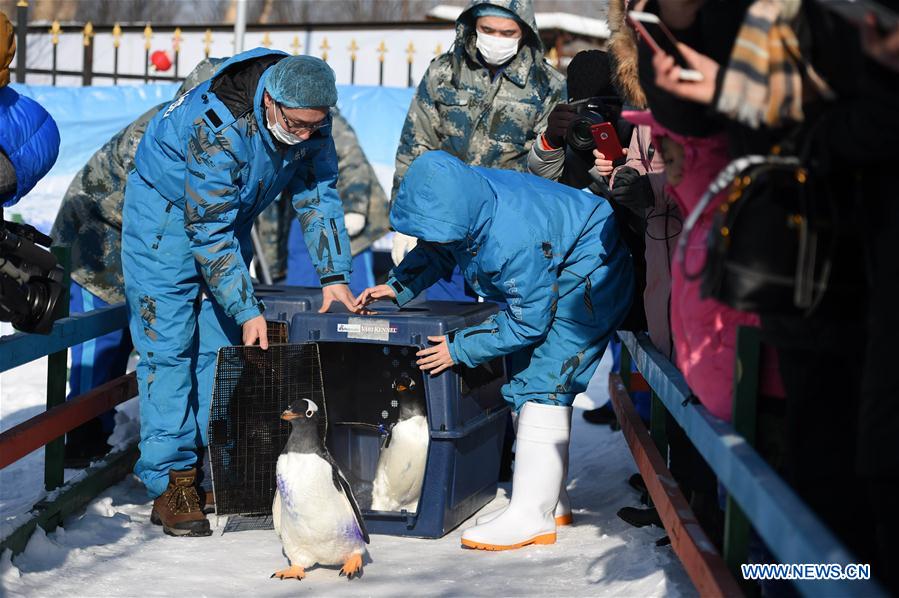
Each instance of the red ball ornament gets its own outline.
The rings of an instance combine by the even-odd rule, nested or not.
[[[151,63],[157,71],[162,72],[168,71],[172,66],[172,62],[165,50],[157,50],[151,54],[150,59]]]

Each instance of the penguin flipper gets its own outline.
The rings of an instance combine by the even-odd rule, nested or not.
[[[332,478],[337,489],[342,491],[349,503],[353,511],[358,527],[363,539],[366,544],[370,543],[369,535],[365,526],[362,514],[349,483],[343,475],[332,456],[328,453],[327,458],[332,468]]]

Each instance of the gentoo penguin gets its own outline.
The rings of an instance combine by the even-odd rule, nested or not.
[[[415,390],[416,384],[408,375],[402,374],[393,384],[394,395],[400,407],[399,420],[392,427],[388,441],[380,452],[372,490],[372,510],[383,511],[401,511],[416,512],[421,493],[430,439],[428,424],[422,401],[416,396]]]
[[[343,564],[340,575],[345,575],[350,579],[361,574],[363,561],[369,537],[360,511],[349,484],[326,448],[320,420],[319,407],[310,399],[296,399],[280,417],[290,422],[293,429],[277,461],[276,470],[277,488],[273,504],[273,522],[290,564],[289,568],[275,572],[272,577],[302,580],[305,575],[305,569],[316,564],[329,565]]]

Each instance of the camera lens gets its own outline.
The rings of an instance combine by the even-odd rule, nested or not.
[[[595,149],[596,145],[593,137],[591,129],[593,125],[606,122],[606,119],[600,114],[588,109],[583,109],[575,119],[570,124],[566,136],[566,140],[569,146],[576,150],[588,151]]]
[[[581,117],[571,121],[567,135],[567,142],[573,149],[582,150],[590,150],[594,148],[595,144],[591,130],[592,123],[587,118]]]

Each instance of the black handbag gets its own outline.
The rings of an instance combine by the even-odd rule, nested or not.
[[[700,272],[685,275],[689,278],[701,278],[700,296],[714,299],[736,309],[767,315],[808,315],[816,308],[827,289],[832,264],[834,207],[831,195],[797,156],[751,155],[732,161],[712,183],[686,221],[680,243],[683,250],[693,228],[715,196],[727,188],[726,198],[714,209],[707,244],[706,262]]]

